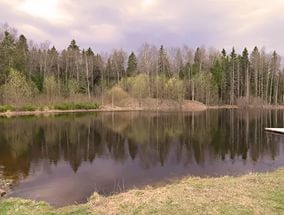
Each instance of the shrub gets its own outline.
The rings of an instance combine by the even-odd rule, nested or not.
[[[131,92],[130,90],[132,96],[136,98],[141,99],[145,98],[149,96],[149,92],[150,84],[149,76],[145,74],[140,74],[133,78],[133,80],[131,86]]]
[[[31,104],[27,104],[27,105],[22,106],[17,109],[20,111],[35,111],[40,108],[38,108],[38,107]]]
[[[184,98],[185,91],[183,81],[178,79],[174,77],[169,79],[168,79],[165,85],[165,87],[167,94],[167,98],[172,99],[179,102],[182,102]]]
[[[67,90],[68,96],[72,96],[80,92],[80,87],[78,83],[74,80],[73,79],[68,81]]]
[[[4,113],[3,112],[11,111],[15,110],[15,107],[11,105],[1,105],[0,108],[0,112]]]
[[[32,97],[35,92],[35,89],[33,88],[33,84],[28,82],[24,76],[19,72],[13,69],[11,69],[8,77],[8,81],[3,87],[3,96],[5,101],[10,103],[18,103]]]
[[[48,99],[50,100],[55,97],[59,95],[59,91],[60,89],[59,85],[56,81],[54,76],[47,76],[49,77],[45,77],[43,85],[43,90]]]
[[[61,104],[56,104],[54,107],[55,110],[84,110],[97,109],[99,107],[98,104],[94,103],[63,103]]]
[[[97,109],[98,107],[99,106],[95,103],[77,103],[79,104],[74,104],[74,109],[86,109],[84,110]]]
[[[116,104],[122,100],[129,97],[128,93],[126,92],[121,88],[117,86],[115,86],[110,90],[109,90],[107,94],[109,98],[112,102],[112,103],[116,103]]]

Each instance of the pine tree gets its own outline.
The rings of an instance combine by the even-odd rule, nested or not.
[[[24,35],[20,35],[20,36],[17,42],[16,42],[15,59],[15,69],[16,69],[21,72],[26,73],[27,69],[27,63],[28,49],[27,40]]]
[[[249,64],[250,64],[248,56],[249,55],[248,52],[247,48],[244,48],[243,52],[242,53],[241,61],[242,67],[243,84],[243,91],[245,96],[247,100],[247,102],[249,102],[250,92],[250,81]]]
[[[276,51],[273,51],[272,57],[271,60],[271,74],[270,85],[270,89],[269,104],[273,104],[271,103],[277,104],[278,102],[278,97],[279,79],[279,73],[278,75],[280,68],[280,58]]]
[[[222,81],[223,77],[223,71],[222,66],[219,59],[216,59],[214,62],[212,69],[211,67],[211,72],[213,76],[213,79],[218,90],[218,95],[220,99],[221,97],[222,89],[223,79]]]
[[[77,45],[75,40],[73,40],[75,39],[71,40],[70,45],[68,47],[69,52],[70,50],[75,51],[73,50],[79,51],[79,46]]]
[[[256,97],[260,95],[259,85],[259,70],[260,58],[260,54],[258,48],[255,46],[250,56],[251,66],[252,75],[254,78],[254,84],[253,82],[254,89],[253,87],[254,92],[253,93]]]
[[[108,58],[105,71],[107,78],[107,87],[109,88],[110,87],[111,75],[113,73],[112,68],[111,62],[111,58]]]
[[[94,56],[94,54],[93,50],[89,47],[86,52],[86,55],[89,56],[87,57]]]
[[[170,68],[168,59],[167,54],[162,44],[159,51],[158,66],[158,73],[161,74],[165,75],[166,77],[170,77]]]
[[[193,71],[193,75],[194,75],[201,72],[202,70],[202,53],[201,48],[198,47],[195,52],[194,58]]]
[[[236,56],[238,55],[236,55],[234,47],[233,46],[230,56],[231,71],[230,76],[230,104],[232,105],[234,102],[235,93],[234,95],[235,88],[235,66]]]
[[[223,78],[222,76],[221,95],[221,99],[224,103],[228,103],[229,101],[229,97],[228,92],[230,92],[230,81],[229,64],[229,58],[225,50],[226,49],[222,49],[221,62],[222,70]]]
[[[16,45],[15,38],[7,31],[5,31],[3,40],[0,43],[0,73],[1,71],[0,78],[0,84],[2,84],[6,82],[10,69],[14,67],[15,65],[15,51]]]
[[[77,83],[79,83],[80,79],[79,65],[80,55],[80,49],[78,45],[77,45],[75,40],[71,40],[70,44],[67,49],[68,57],[68,65],[70,69],[69,69],[73,78],[77,77],[76,78]],[[69,73],[68,69],[67,70]]]
[[[126,73],[127,71],[127,76],[131,76],[134,75],[137,70],[137,59],[135,54],[133,53],[135,52],[131,52],[130,56],[129,54],[128,63],[127,69]]]

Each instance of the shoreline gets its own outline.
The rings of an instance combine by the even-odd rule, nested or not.
[[[26,116],[35,115],[35,116],[42,115],[46,115],[48,116],[54,114],[75,113],[82,113],[103,112],[124,112],[141,111],[150,112],[148,111],[154,112],[152,111],[159,112],[200,112],[208,110],[235,109],[241,109],[248,110],[252,109],[261,110],[284,110],[284,106],[268,106],[254,107],[242,108],[235,105],[222,105],[218,106],[214,105],[215,106],[205,106],[205,108],[197,108],[189,109],[191,108],[186,109],[180,108],[146,108],[140,107],[142,108],[136,107],[138,108],[128,107],[116,107],[112,108],[108,107],[107,108],[89,109],[79,109],[65,110],[61,110],[53,109],[49,110],[21,111],[12,111],[2,112],[0,113],[0,117]]]

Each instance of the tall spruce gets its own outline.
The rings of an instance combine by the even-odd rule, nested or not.
[[[166,77],[170,77],[170,69],[168,57],[163,45],[162,44],[159,51],[158,66],[158,73],[161,74],[165,75]]]
[[[137,59],[135,54],[133,53],[135,52],[131,52],[131,53],[128,58],[127,68],[126,72],[128,77],[131,76],[133,76],[137,71]]]

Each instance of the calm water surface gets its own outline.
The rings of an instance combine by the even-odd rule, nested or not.
[[[283,127],[284,117],[284,111],[265,111],[211,110],[206,112],[194,113],[166,113],[144,112],[79,114],[60,115],[48,117],[26,117],[0,118],[0,177],[13,180],[11,196],[46,201],[56,206],[61,206],[86,201],[95,191],[103,195],[107,195],[136,187],[142,187],[149,184],[158,184],[187,175],[202,176],[240,175],[249,172],[269,171],[284,166],[284,136],[271,134],[264,132],[264,127]]]

